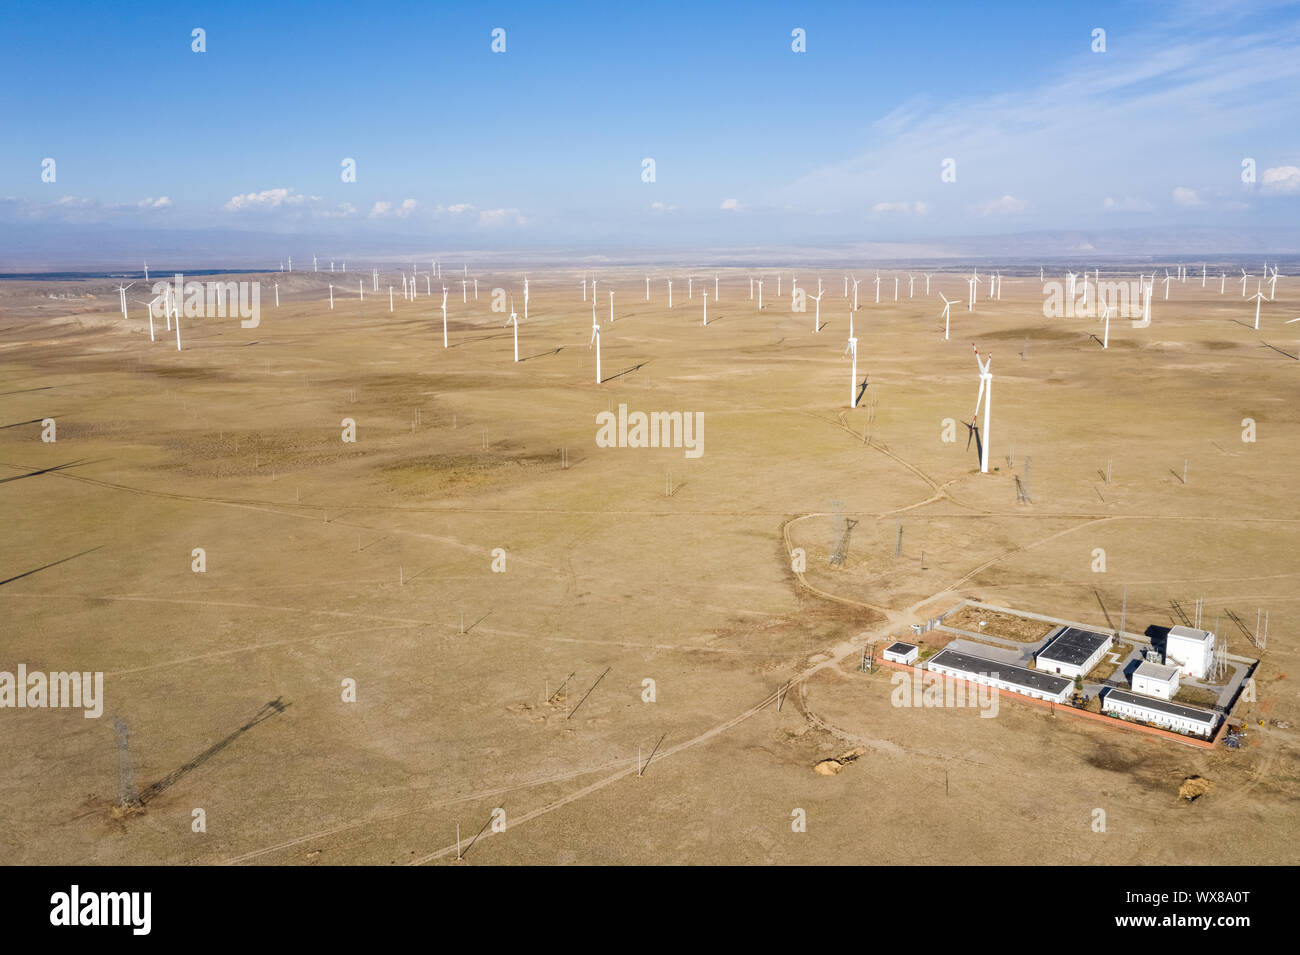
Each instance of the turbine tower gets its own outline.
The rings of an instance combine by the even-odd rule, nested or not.
[[[991,371],[991,352],[985,360],[981,361],[977,347],[972,342],[972,346],[976,359],[980,377],[980,382],[976,408],[972,421],[972,429],[978,417],[981,403],[984,408],[984,422],[981,445],[981,473],[988,473],[990,437],[991,402],[991,385],[993,377]]]

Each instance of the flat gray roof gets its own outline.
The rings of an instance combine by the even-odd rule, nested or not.
[[[1143,661],[1136,669],[1133,674],[1134,677],[1141,676],[1166,682],[1179,673],[1179,667],[1162,665],[1149,661]]]
[[[892,652],[905,655],[911,651],[918,648],[914,645],[899,641],[892,644],[884,649],[888,652]]]
[[[1111,689],[1106,695],[1106,699],[1114,699],[1194,721],[1211,725],[1217,720],[1217,713],[1146,696],[1119,689]]]
[[[1100,646],[1104,645],[1111,639],[1109,635],[1073,627],[1067,627],[1038,653],[1037,659],[1063,663],[1074,666],[1080,666],[1086,662]]]
[[[929,660],[931,668],[935,664],[986,676],[994,676],[1011,684],[1055,695],[1072,685],[1070,680],[1057,676],[1003,662],[988,659],[945,648]]]

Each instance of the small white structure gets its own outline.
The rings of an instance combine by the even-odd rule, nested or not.
[[[919,648],[915,645],[899,641],[892,644],[884,650],[883,655],[885,660],[908,665],[912,664],[919,658]]]
[[[1131,687],[1134,692],[1159,699],[1172,700],[1179,690],[1180,673],[1176,666],[1165,666],[1144,660],[1132,674]]]
[[[1140,721],[1177,732],[1195,736],[1210,737],[1217,725],[1219,717],[1217,713],[1158,699],[1142,696],[1120,689],[1111,689],[1104,695],[1102,708],[1104,713],[1127,719]]]
[[[1212,663],[1215,644],[1215,633],[1178,625],[1171,628],[1167,637],[1165,649],[1165,664],[1170,665],[1177,665],[1181,674],[1199,679],[1205,678]]]

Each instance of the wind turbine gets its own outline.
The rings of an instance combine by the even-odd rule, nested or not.
[[[1270,280],[1270,288],[1269,299],[1270,301],[1274,300],[1276,285],[1278,277],[1278,270],[1274,266]]]
[[[817,296],[808,296],[813,299],[816,304],[815,326],[814,331],[816,332],[820,332],[820,301],[824,293],[820,292]],[[850,313],[850,322],[852,322],[852,313]]]
[[[524,280],[523,299],[524,297],[524,317],[526,321],[528,317],[528,307],[530,295],[529,292],[529,285],[527,275],[525,275]],[[476,302],[477,300],[477,278],[475,279],[476,295]]]
[[[858,339],[851,335],[848,339],[844,354],[851,354],[850,408],[856,408],[857,402],[858,390],[856,378],[856,371],[857,349]]]
[[[278,282],[275,282],[274,285],[275,298],[275,302],[277,309],[279,306]]]
[[[646,291],[645,294],[645,299],[647,302],[650,301],[650,279],[648,275],[645,278]]]
[[[759,279],[757,282],[758,288],[758,307],[761,312],[762,309],[762,294],[763,280]],[[670,290],[671,292],[671,285]]]
[[[329,295],[330,309],[333,310],[334,306],[333,287],[332,282],[329,286]]]
[[[899,293],[899,276],[896,275],[894,285],[894,301],[897,302]]]
[[[155,296],[154,299],[146,303],[140,300],[136,300],[141,304],[145,304],[147,310],[151,342],[155,341],[155,334],[153,320],[153,308],[161,296]]]
[[[589,350],[593,343],[595,348],[596,381],[597,385],[601,383],[600,355],[600,325],[594,324],[592,331],[592,337],[589,343]]]
[[[125,296],[125,291],[134,285],[134,283],[127,285],[120,283],[118,289],[120,297],[121,308],[124,319],[128,317]]]
[[[613,308],[614,298],[614,291],[609,291],[609,319],[611,326],[614,322],[614,312]]]
[[[582,280],[583,299],[584,303],[587,299],[586,291],[587,281],[585,275]]]
[[[1257,291],[1256,295],[1251,297],[1256,301],[1256,311],[1254,329],[1258,331],[1259,325],[1260,313],[1260,309],[1262,302],[1265,298],[1261,290]]]
[[[1164,280],[1165,285],[1164,298],[1167,301],[1169,297],[1169,293],[1171,278],[1166,269],[1166,276]]]
[[[672,281],[671,279],[667,281],[668,289],[668,306],[671,311],[672,305]],[[761,281],[760,283],[760,309],[761,307]]]
[[[513,333],[514,339],[514,360],[517,364],[519,360],[518,351],[518,317],[515,312],[513,306],[513,298],[511,298],[511,313],[509,318],[505,324],[508,325],[513,323],[514,327]]]
[[[972,347],[976,358],[980,376],[980,384],[975,413],[972,419],[972,430],[978,417],[981,401],[984,408],[984,424],[981,445],[981,473],[988,473],[988,467],[991,408],[991,386],[993,377],[991,371],[991,352],[986,360],[981,361],[977,347],[972,342]]]
[[[708,293],[707,288],[702,291],[703,299],[703,325],[707,327],[707,309]]]
[[[1242,272],[1242,297],[1245,297],[1245,290],[1247,281],[1250,276],[1243,267]]]
[[[441,306],[443,321],[444,350],[448,347],[447,318],[447,294],[448,290],[446,286],[442,286],[443,297]]]
[[[715,285],[714,294],[715,304],[719,299],[719,281],[718,276],[715,272]]]
[[[880,283],[880,276],[878,271],[875,277],[875,303],[879,305]],[[857,296],[856,292],[857,280],[855,280],[855,311],[857,308]]]
[[[996,275],[996,292],[997,290],[996,298],[999,302],[1001,299],[1001,277],[999,271]]]
[[[1103,349],[1108,349],[1108,341],[1109,321],[1111,309],[1109,302],[1105,302],[1104,305],[1104,311],[1103,315],[1105,322],[1104,334],[1102,343]]]
[[[945,322],[945,341],[949,341],[950,306],[957,302],[948,300],[942,293],[938,293],[944,304],[942,315]]]
[[[858,291],[861,280],[857,280],[855,276],[852,276],[854,303],[853,310],[855,311],[859,309],[858,298]],[[877,277],[877,302],[878,300],[878,275]]]
[[[915,278],[912,273],[908,273],[909,281],[909,299],[913,297]]]
[[[359,278],[358,286],[359,284],[359,297],[360,301],[364,302],[364,281]]]
[[[968,279],[969,286],[968,311],[973,311],[976,293],[977,280],[975,273]],[[1071,288],[1071,298],[1073,293]]]
[[[933,273],[928,273],[925,275],[926,281],[926,295],[928,296],[930,293],[930,280]]]

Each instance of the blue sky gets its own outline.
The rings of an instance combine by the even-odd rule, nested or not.
[[[10,3],[1,40],[0,221],[16,243],[24,235],[122,238],[124,246],[154,232],[283,233],[361,253],[366,248],[684,246],[876,242],[931,248],[953,237],[1051,231],[1286,235],[1300,209],[1300,7],[1293,3],[829,4],[758,3],[546,4]],[[207,53],[190,51],[194,27],[206,30]],[[356,183],[339,178],[343,158],[356,160]],[[506,30],[506,53],[492,53],[492,29]],[[806,30],[807,53],[791,51],[794,28]],[[1106,53],[1091,51],[1093,28],[1106,30]],[[45,157],[56,159],[56,182],[40,180]],[[941,162],[955,159],[956,182],[941,182]],[[655,159],[656,182],[641,181],[645,157]],[[1240,180],[1245,158],[1255,160],[1255,183]]]

